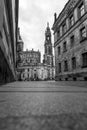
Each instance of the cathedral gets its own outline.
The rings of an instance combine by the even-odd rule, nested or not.
[[[49,25],[49,23],[47,23],[47,27],[45,33],[45,38],[44,51],[44,55],[43,66],[46,65],[47,66],[48,74],[48,79],[54,79],[55,75],[54,77],[55,73],[55,70],[53,62],[53,51],[51,37],[51,31]]]
[[[52,47],[51,36],[51,32],[49,27],[49,23],[47,23],[47,26],[45,34],[45,40],[44,49],[45,51],[43,63],[49,65],[47,66],[53,67],[53,56]]]
[[[38,51],[34,51],[34,49],[30,50],[23,51],[24,44],[20,34],[20,29],[18,29],[18,36],[17,51],[17,76],[18,80],[27,81],[42,80],[53,80],[55,76],[55,70],[53,62],[53,53],[52,48],[51,35],[51,31],[49,25],[49,23],[47,23],[47,27],[45,33],[45,39],[44,50],[44,54],[43,63],[41,63],[41,54],[39,50]]]

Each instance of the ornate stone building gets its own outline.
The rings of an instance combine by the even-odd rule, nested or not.
[[[30,50],[23,51],[24,45],[23,41],[20,35],[20,29],[18,29],[18,36],[17,51],[17,73],[19,73],[18,76],[19,76],[18,79],[21,80],[36,80],[37,76],[37,73],[36,72],[38,64],[42,61],[40,61],[41,59],[41,55],[39,51],[34,51],[33,49],[29,51]]]
[[[43,63],[46,67],[47,65],[48,71],[48,79],[54,79],[54,74],[55,76],[54,72],[55,68],[54,69],[53,58],[53,50],[51,38],[51,31],[49,25],[49,23],[47,23],[47,27],[45,33],[45,38],[44,51],[44,58]]]
[[[51,36],[51,32],[49,27],[49,23],[47,23],[47,27],[45,33],[45,38],[44,51],[45,52],[44,57],[44,63],[52,67],[53,67],[53,56],[52,47]]]
[[[46,30],[45,37],[45,46],[44,44],[45,49],[44,60],[43,59],[44,63],[41,63],[41,53],[38,51],[34,51],[33,49],[29,51],[28,50],[24,51],[23,52],[23,48],[24,44],[20,35],[20,29],[18,29],[18,36],[17,51],[17,71],[18,79],[21,80],[25,81],[26,79],[27,81],[34,80],[41,80],[54,79],[54,73],[53,58],[52,48],[51,37],[51,32],[49,26],[48,26]]]
[[[17,65],[17,68],[18,66],[20,71],[21,69],[21,79],[26,80],[35,80],[39,77],[37,77],[37,73],[36,70],[37,72],[37,67],[40,62],[40,56],[41,58],[40,53],[39,51],[34,51],[33,49],[29,51],[28,50],[24,51],[19,54],[19,61]]]
[[[18,76],[19,76],[18,79],[21,80],[32,80],[37,78],[36,73],[36,68],[37,66],[40,62],[40,56],[41,58],[40,53],[39,51],[34,51],[33,49],[29,51],[28,50],[24,51],[23,52],[23,48],[24,44],[20,35],[20,31],[18,28],[18,36],[17,51],[17,73],[19,73]]]
[[[53,25],[54,35],[54,39],[55,57],[56,75],[56,80],[87,80],[87,0],[69,0],[62,11],[57,18],[56,12],[55,15],[54,14],[55,20]]]
[[[15,71],[16,65],[16,50],[17,36],[18,20],[18,14],[19,4],[19,0],[0,0],[0,84],[3,83],[10,82],[16,80],[16,75]]]
[[[24,66],[19,68],[20,71],[21,69],[21,75],[20,79],[23,81],[31,81],[38,80],[36,81],[41,80],[47,80],[48,76],[48,75],[47,71],[48,73],[47,66],[43,66],[43,64],[39,63],[36,65],[30,66],[32,65],[28,66],[24,67]]]

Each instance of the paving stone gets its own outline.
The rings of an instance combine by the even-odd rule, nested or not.
[[[63,82],[16,82],[9,84],[0,87],[0,130],[87,130],[87,89],[85,86],[86,83],[82,82],[81,83],[77,82],[76,81],[76,85],[73,81],[71,85],[70,82],[61,83]],[[81,84],[80,86],[78,85]]]

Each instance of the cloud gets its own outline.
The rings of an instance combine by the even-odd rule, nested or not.
[[[63,8],[65,4],[68,0],[61,0],[59,3],[58,0],[52,0],[54,1],[50,0],[20,0],[19,7],[19,25],[21,33],[22,38],[24,42],[24,49],[25,51],[28,47],[28,50],[31,50],[33,47],[37,52],[38,48],[42,53],[42,57],[43,57],[44,49],[45,33],[45,31],[47,24],[48,21],[50,23],[50,27],[51,29],[54,21],[54,14],[56,11],[58,15],[59,14]],[[52,38],[53,39],[53,35]],[[53,40],[51,41],[53,42]]]

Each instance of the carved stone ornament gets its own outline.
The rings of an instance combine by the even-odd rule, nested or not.
[[[66,10],[66,14],[69,15],[72,11],[76,4],[78,0],[71,0],[69,4],[68,3],[68,8]]]

